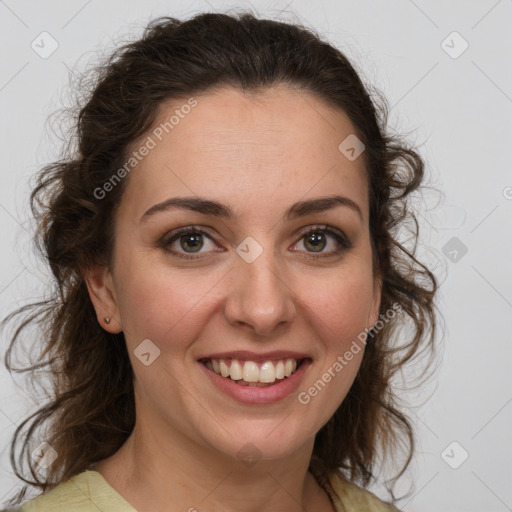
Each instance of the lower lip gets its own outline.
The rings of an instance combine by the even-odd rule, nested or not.
[[[222,376],[209,369],[203,363],[198,362],[202,370],[212,382],[222,391],[229,396],[242,403],[255,404],[268,404],[277,402],[287,397],[297,389],[301,382],[309,365],[311,364],[311,360],[305,359],[297,371],[289,377],[283,379],[270,386],[263,387],[240,385],[233,380]]]

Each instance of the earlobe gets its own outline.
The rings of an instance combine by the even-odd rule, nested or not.
[[[111,333],[117,333],[123,330],[120,320],[117,301],[111,273],[107,267],[97,265],[82,269],[82,275],[84,279],[100,325],[106,330]]]

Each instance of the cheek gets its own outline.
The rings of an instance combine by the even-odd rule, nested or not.
[[[176,344],[170,344],[169,340],[182,340],[186,343],[188,339],[192,340],[201,328],[201,314],[208,301],[208,296],[213,293],[212,287],[219,279],[198,278],[182,271],[169,271],[153,265],[143,269],[141,265],[125,265],[118,275],[119,281],[119,307],[127,342],[134,346],[144,339],[148,338],[155,342],[161,349],[172,349]]]
[[[313,293],[313,288],[309,287],[310,292],[301,295],[300,299],[312,313],[311,318],[317,321],[316,327],[323,335],[323,339],[335,347],[342,349],[345,344],[358,336],[368,326],[368,317],[371,306],[373,290],[373,283],[364,273],[358,274],[354,272],[350,274],[343,272],[316,286]],[[303,289],[308,289],[305,282]]]
[[[365,346],[360,337],[367,325],[373,289],[373,283],[369,279],[353,273],[349,276],[340,274],[335,278],[325,282],[324,286],[318,287],[315,294],[309,294],[305,306],[310,313],[309,318],[314,322],[313,329],[324,349],[323,355],[318,362],[317,368],[299,391],[298,401],[311,416],[317,418],[318,429],[326,423],[345,398],[357,375],[364,353]]]

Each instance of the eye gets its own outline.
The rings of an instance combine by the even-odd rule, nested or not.
[[[301,239],[302,243],[312,258],[329,257],[340,253],[344,250],[352,248],[352,244],[348,238],[341,231],[335,230],[326,226],[316,226],[303,233]],[[331,240],[331,250],[324,251],[325,248],[329,246],[329,237]],[[296,245],[300,245],[299,241]]]
[[[193,226],[189,226],[175,231],[166,236],[162,240],[161,245],[166,252],[179,257],[187,259],[195,259],[204,258],[201,254],[211,252],[208,249],[208,244],[205,245],[205,240],[212,244],[215,251],[216,244],[212,236],[200,229]],[[302,242],[310,258],[323,258],[333,256],[338,254],[345,250],[352,248],[352,244],[346,235],[342,232],[326,226],[315,226],[302,233],[300,240],[292,247],[295,247]],[[331,244],[331,250],[323,250]],[[298,249],[291,249],[297,252]],[[202,251],[203,247],[207,250]],[[329,238],[331,242],[329,245]]]
[[[171,233],[163,239],[162,244],[165,250],[177,256],[189,259],[197,259],[203,256],[194,256],[194,254],[201,254],[201,249],[205,246],[204,237],[211,242],[214,243],[213,239],[204,231],[191,226],[183,228]]]

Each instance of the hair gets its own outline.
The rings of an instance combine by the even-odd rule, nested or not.
[[[4,358],[8,372],[26,372],[35,383],[46,372],[54,389],[51,397],[17,427],[10,444],[10,461],[17,477],[44,492],[115,453],[130,435],[135,424],[133,374],[123,332],[111,335],[99,324],[81,270],[91,265],[111,265],[114,240],[114,217],[127,180],[123,180],[100,200],[95,194],[129,158],[131,147],[152,128],[162,102],[207,92],[226,86],[245,92],[265,92],[265,88],[281,84],[309,93],[347,114],[366,150],[362,153],[368,178],[370,233],[374,268],[382,278],[380,314],[399,308],[401,313],[385,320],[381,329],[371,331],[358,373],[342,404],[316,435],[310,469],[328,491],[328,476],[337,471],[343,476],[366,487],[374,480],[377,461],[404,450],[404,463],[393,482],[403,475],[413,456],[415,444],[413,424],[393,386],[393,379],[417,356],[428,353],[430,366],[436,345],[437,308],[434,301],[438,286],[435,275],[416,257],[419,226],[409,197],[424,181],[424,161],[415,148],[400,135],[388,133],[388,104],[380,91],[364,83],[346,56],[314,31],[299,24],[261,19],[247,10],[233,14],[205,12],[185,21],[165,16],[150,21],[139,39],[123,43],[85,75],[76,91],[84,93],[73,110],[72,132],[59,160],[40,168],[29,202],[37,227],[33,241],[52,271],[52,291],[42,300],[24,305],[3,318],[2,326],[23,314],[22,320],[17,322]],[[39,335],[31,337],[30,366],[13,367],[12,352],[24,328],[37,325]],[[30,448],[45,439],[59,456],[43,473],[30,455]],[[415,246],[409,249],[399,241],[399,229],[408,228]],[[19,504],[27,491],[26,486],[11,503]],[[28,465],[31,477],[24,473],[24,460]],[[45,426],[47,436],[36,435]]]

